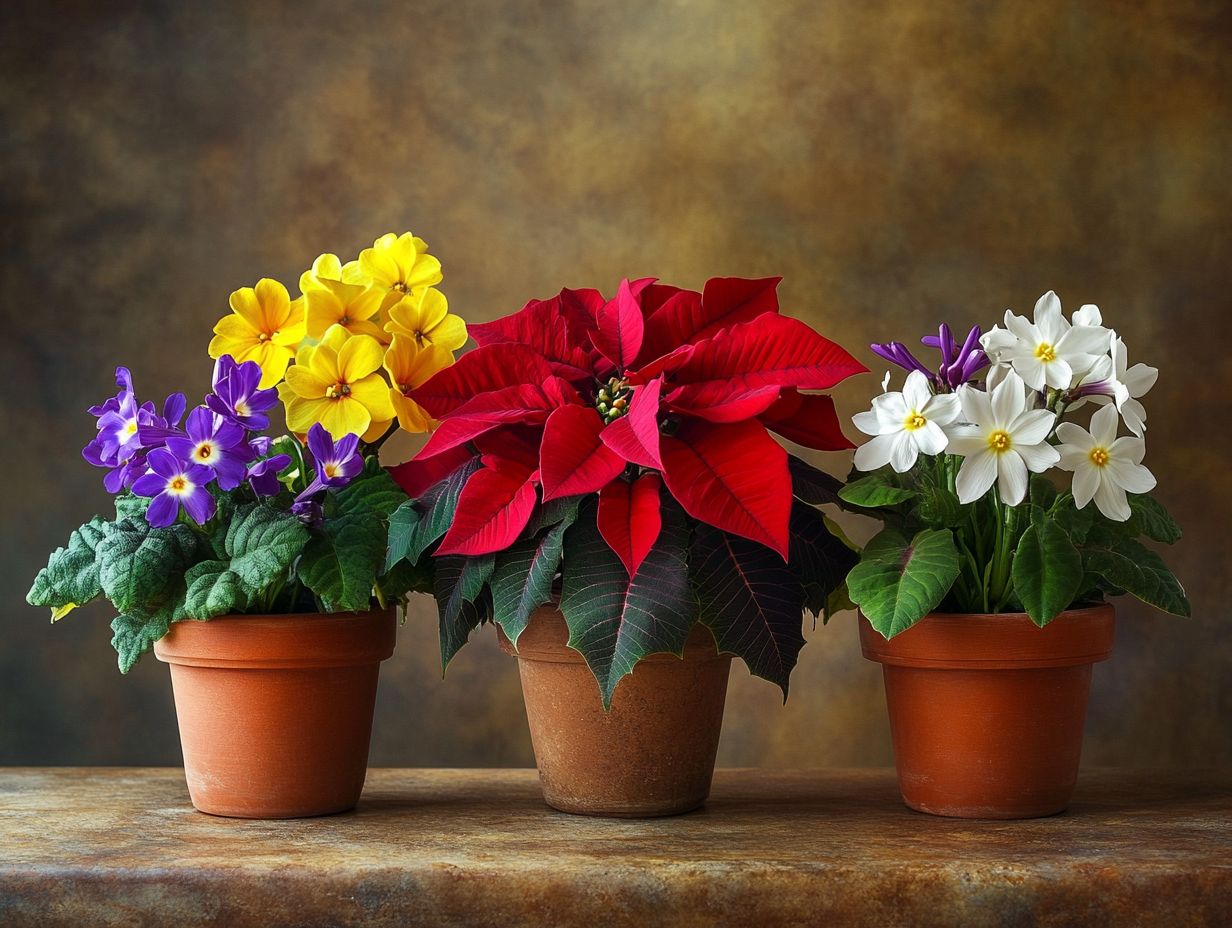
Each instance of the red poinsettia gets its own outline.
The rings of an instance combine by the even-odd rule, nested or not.
[[[849,449],[829,396],[801,391],[824,390],[866,369],[847,352],[800,321],[780,315],[776,291],[779,279],[713,278],[700,293],[643,280],[623,281],[611,301],[594,289],[564,290],[552,299],[532,301],[514,315],[468,328],[478,346],[416,390],[413,398],[441,423],[416,459],[391,471],[406,491],[415,496],[477,456],[482,464],[467,477],[451,523],[435,554],[478,555],[504,550],[520,538],[539,505],[558,498],[598,493],[597,528],[633,578],[662,531],[661,484],[693,519],[768,547],[787,560],[793,493],[786,452],[767,430],[821,451]]]

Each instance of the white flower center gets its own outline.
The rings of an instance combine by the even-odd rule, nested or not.
[[[208,464],[214,461],[218,455],[218,448],[211,441],[203,441],[196,446],[193,453],[193,459],[203,464]]]
[[[340,469],[339,463],[331,461],[326,463],[324,467],[324,471],[327,477],[332,479],[338,476]]]
[[[246,416],[250,415],[250,410],[248,405],[245,401],[241,400],[236,403],[234,408],[237,415],[242,416]]]
[[[987,442],[989,449],[993,452],[999,454],[1009,451],[1012,446],[1012,439],[1008,432],[1002,429],[999,429],[992,432],[988,435]]]
[[[168,481],[167,488],[167,492],[177,496],[189,494],[195,489],[194,485],[183,475],[178,475]]]

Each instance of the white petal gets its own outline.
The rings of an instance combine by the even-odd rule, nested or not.
[[[987,393],[969,385],[964,385],[958,392],[964,419],[968,422],[979,426],[992,427],[994,418],[991,401]]]
[[[1002,501],[1008,505],[1015,506],[1022,502],[1028,485],[1027,468],[1019,454],[1012,450],[997,456],[998,488]]]
[[[1156,368],[1140,363],[1126,370],[1121,380],[1128,389],[1131,396],[1137,398],[1145,395],[1153,387],[1157,380],[1159,372]]]
[[[1056,414],[1045,409],[1029,409],[1021,415],[1016,417],[1006,428],[1015,445],[1037,445],[1052,433],[1052,427],[1056,424],[1057,418]]]
[[[962,428],[961,430],[951,429],[949,433],[949,442],[947,448],[948,453],[964,456],[972,456],[989,450],[986,437],[982,431],[976,429]]]
[[[880,420],[874,409],[856,414],[852,418],[853,424],[862,432],[868,435],[877,435],[882,434],[882,429]]]
[[[1101,481],[1099,469],[1092,465],[1088,458],[1085,466],[1075,468],[1072,486],[1072,493],[1074,497],[1076,508],[1083,509],[1091,500],[1099,487]]]
[[[1124,490],[1113,482],[1105,477],[1100,483],[1094,497],[1096,505],[1102,514],[1113,521],[1123,522],[1128,520],[1132,512]]]
[[[1128,428],[1136,435],[1140,437],[1145,433],[1146,412],[1144,406],[1138,400],[1130,399],[1124,401],[1119,407],[1123,420]]]
[[[947,448],[948,438],[940,426],[935,421],[928,421],[924,427],[910,434],[919,450],[925,454],[934,455],[939,454]]]
[[[1059,390],[1069,389],[1074,380],[1074,370],[1070,363],[1061,357],[1057,358],[1045,366],[1045,383],[1049,386]],[[1083,366],[1090,367],[1089,362]]]
[[[1026,407],[1024,380],[1017,374],[1011,371],[993,392],[991,402],[994,423],[998,426],[1003,427],[1013,421]]]
[[[997,478],[997,466],[996,455],[986,449],[984,451],[965,458],[956,477],[956,489],[961,503],[969,503],[981,498],[991,487]]]
[[[940,394],[930,398],[929,402],[921,410],[929,420],[943,426],[954,422],[962,412],[960,399],[954,394]]]
[[[1012,369],[1008,363],[994,363],[988,370],[985,379],[985,391],[993,391],[1004,379],[1004,378]]]
[[[1041,473],[1060,462],[1060,453],[1058,449],[1051,445],[1042,442],[1029,445],[1021,444],[1015,444],[1014,449],[1022,458],[1029,471],[1036,473]]]
[[[1029,387],[1033,390],[1041,390],[1045,387],[1047,378],[1047,366],[1035,354],[1033,349],[1020,351],[1016,349],[1006,353],[1011,362],[1013,371],[1024,381],[1025,387]]]
[[[1110,335],[1109,330],[1101,326],[1076,325],[1063,335],[1055,346],[1059,354],[1069,355],[1084,354],[1100,355],[1109,351],[1110,345]]]
[[[1055,292],[1050,290],[1038,299],[1034,308],[1034,321],[1035,325],[1043,337],[1041,340],[1054,344],[1060,339],[1064,332],[1061,303]]]
[[[1072,321],[1075,326],[1082,325],[1093,325],[1097,326],[1102,324],[1102,315],[1097,305],[1093,304],[1084,304],[1072,315]]]
[[[1086,454],[1094,445],[1094,440],[1088,431],[1074,423],[1064,422],[1057,427],[1056,433],[1059,440],[1066,446],[1071,446]]]
[[[1117,439],[1108,446],[1110,460],[1126,462],[1132,464],[1139,464],[1144,457],[1146,448],[1144,439],[1137,437],[1122,437]]]
[[[1102,407],[1094,413],[1091,419],[1090,432],[1094,439],[1096,445],[1107,448],[1111,446],[1115,440],[1119,422],[1119,416],[1115,406],[1109,405]]]
[[[883,424],[902,423],[908,414],[908,408],[904,401],[902,393],[896,392],[889,392],[875,398],[873,402],[873,408]]]
[[[1106,469],[1114,481],[1127,491],[1132,493],[1139,494],[1150,492],[1157,484],[1156,479],[1149,469],[1140,464],[1134,464],[1124,461],[1119,461],[1114,458],[1106,465]]]
[[[882,382],[882,386],[883,392],[888,392],[891,379],[891,372],[887,369],[883,378]]]
[[[1041,334],[1037,326],[1033,324],[1024,317],[1015,315],[1007,311],[1005,322],[1006,328],[1021,342],[1028,344],[1033,347],[1041,341]]]
[[[861,471],[871,471],[879,469],[889,463],[894,447],[896,436],[892,435],[879,435],[857,448],[854,457],[854,466]]]
[[[903,473],[911,469],[918,457],[918,449],[911,433],[904,431],[895,436],[891,452],[890,464],[897,473]]]
[[[1059,468],[1067,471],[1076,472],[1091,464],[1089,453],[1090,449],[1070,444],[1062,444],[1056,448],[1060,456],[1058,463]]]
[[[909,373],[906,379],[902,393],[904,403],[908,410],[920,410],[925,406],[932,395],[927,377],[921,372],[917,370]]]

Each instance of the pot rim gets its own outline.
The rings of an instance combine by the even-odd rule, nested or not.
[[[168,634],[153,644],[156,657],[165,663],[186,666],[245,669],[313,669],[378,663],[393,655],[397,627],[395,609],[391,607],[363,612],[226,615],[204,621],[184,620],[172,624]]]
[[[930,613],[910,628],[888,640],[875,630],[863,614],[859,614],[859,633],[863,655],[870,660],[892,666],[957,670],[1036,669],[1076,666],[1104,661],[1110,656],[1114,640],[1115,612],[1111,604],[1103,603],[1095,606],[1066,610],[1046,626],[1040,627],[1025,613],[978,614]]]
[[[515,647],[499,623],[495,623],[502,652],[522,660],[553,663],[586,664],[583,655],[567,645],[568,631],[563,615],[557,607],[545,606],[534,610]],[[670,652],[653,652],[642,657],[637,663],[678,662],[687,659],[691,661],[731,660],[732,654],[720,651],[712,631],[698,620],[691,629],[681,654]]]

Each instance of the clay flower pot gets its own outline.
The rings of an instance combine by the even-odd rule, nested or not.
[[[711,631],[698,624],[686,643],[683,660],[669,653],[646,656],[617,687],[609,712],[603,709],[598,684],[580,654],[566,646],[569,631],[558,609],[545,607],[535,612],[514,649],[502,632],[499,639],[505,652],[517,656],[530,731],[545,800],[552,807],[569,813],[632,818],[679,814],[701,807],[709,793],[722,722],[731,657],[718,654]]]
[[[861,616],[860,635],[864,657],[882,664],[900,789],[905,803],[913,809],[938,815],[968,818],[1013,819],[1052,815],[1065,810],[1076,784],[1092,665],[1109,657],[1113,643],[1114,611],[1110,605],[1068,611],[1041,629],[1025,614],[975,615],[932,614],[888,642]]]
[[[295,818],[347,811],[357,803],[364,783],[380,662],[393,653],[396,625],[393,609],[363,613],[223,617],[206,622],[184,621],[173,624],[170,633],[154,645],[156,657],[170,665],[188,789],[195,808],[211,814],[244,818]]]

